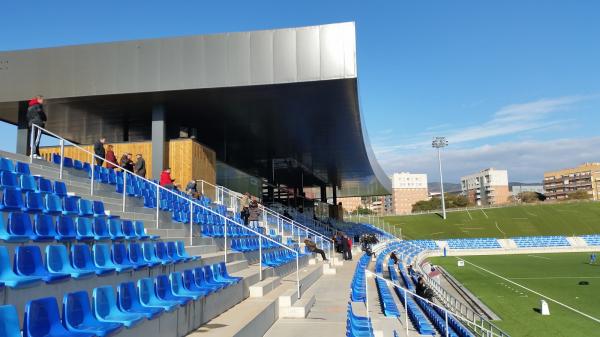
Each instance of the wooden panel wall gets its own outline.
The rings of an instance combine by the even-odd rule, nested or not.
[[[214,151],[207,147],[191,139],[182,139],[168,141],[165,148],[168,166],[171,167],[172,176],[183,189],[190,180],[197,180],[202,179],[216,185],[216,155]],[[146,159],[147,173],[146,178],[153,179],[159,179],[152,177],[152,147],[151,142],[130,142],[128,143],[111,143],[118,161],[123,153],[128,152],[133,153],[133,159],[135,162],[135,155],[139,153]],[[89,162],[91,158],[90,155],[72,146],[65,146],[65,156],[85,162]],[[44,158],[51,161],[51,155],[60,151],[60,147],[44,147],[39,150]],[[93,145],[84,145],[81,147],[93,153]]]

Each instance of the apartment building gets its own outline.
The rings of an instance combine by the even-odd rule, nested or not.
[[[339,197],[341,198],[337,198],[337,201],[342,203],[342,205],[344,212],[346,212],[351,213],[355,211],[360,207],[364,207],[363,200],[362,202],[362,197]]]
[[[414,174],[407,172],[402,172],[400,173],[394,173],[391,178],[392,180],[392,212],[395,214],[410,214],[412,211],[412,205],[419,201],[428,199],[428,183],[426,174]]]
[[[366,207],[370,209],[374,214],[379,215],[386,215],[393,214],[392,199],[392,195],[387,195],[383,196],[379,196],[367,197],[365,203]]]
[[[591,196],[593,200],[600,200],[598,183],[600,180],[600,163],[585,163],[577,167],[544,173],[544,187],[547,199],[564,199],[568,197],[568,194],[580,190],[588,192]]]
[[[505,204],[510,201],[510,194],[508,184],[508,177],[507,170],[497,170],[493,168],[488,168],[477,173],[462,177],[461,178],[461,185],[462,193],[468,197],[470,203],[481,206]]]

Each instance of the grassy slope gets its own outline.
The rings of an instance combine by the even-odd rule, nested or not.
[[[455,257],[441,257],[430,259],[435,264],[441,265],[503,319],[496,323],[513,337],[535,337],[540,336],[557,337],[600,336],[600,324],[564,308],[553,302],[549,302],[551,316],[542,316],[532,309],[539,308],[540,297],[468,264],[463,267],[457,267]],[[570,254],[549,254],[465,257],[465,260],[473,263],[594,317],[600,318],[600,265],[587,265],[589,253],[572,253]],[[591,282],[588,286],[577,285],[582,279]]]
[[[440,216],[434,214],[386,217],[387,222],[400,226],[405,239],[436,239],[470,237],[499,237],[546,235],[564,235],[600,233],[600,203],[584,202],[580,203],[535,205],[530,205],[472,211],[449,212],[447,221],[442,220]]]

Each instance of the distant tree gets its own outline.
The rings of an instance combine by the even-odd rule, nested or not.
[[[580,200],[584,200],[592,198],[591,197],[591,196],[587,191],[583,190],[578,190],[574,192],[568,194],[568,199]]]
[[[359,206],[356,211],[358,215],[367,215],[374,214],[374,212],[370,209],[365,207]]]
[[[533,203],[541,200],[540,198],[540,194],[535,192],[530,192],[526,191],[528,192],[522,192],[518,194],[518,197],[522,202],[527,203]]]
[[[433,197],[428,200],[419,201],[412,205],[412,211],[415,212],[428,211],[437,210],[441,209],[441,197]],[[455,194],[445,194],[445,205],[447,209],[461,207],[465,207],[469,206],[469,201],[467,197],[463,195]]]

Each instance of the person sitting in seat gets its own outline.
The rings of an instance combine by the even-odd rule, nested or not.
[[[321,249],[317,247],[316,243],[315,243],[308,238],[304,240],[305,247],[306,246],[310,252],[320,254],[322,257],[323,261],[328,261],[328,259],[326,257],[325,252]]]
[[[397,264],[398,262],[398,258],[395,252],[392,252],[390,256],[390,259],[394,261],[394,264]]]
[[[197,190],[197,184],[195,180],[190,180],[190,181],[186,186],[186,187],[185,191],[187,195],[195,199],[197,199],[199,195],[198,191]]]
[[[167,169],[163,170],[160,176],[160,182],[159,180],[160,185],[166,188],[170,189],[174,189],[175,188],[174,181],[176,180],[171,178],[171,169],[169,168],[165,168]]]

